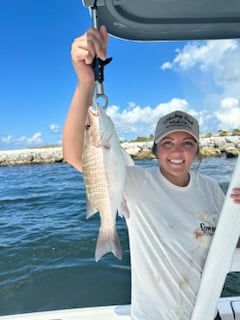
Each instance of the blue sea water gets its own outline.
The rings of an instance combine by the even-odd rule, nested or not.
[[[86,210],[85,191],[81,174],[65,163],[6,167],[0,167],[0,315],[58,309],[102,305],[130,303],[130,266],[127,230],[124,219],[118,218],[117,223],[118,230],[123,250],[123,259],[119,261],[110,254],[106,255],[97,264],[94,259],[94,253],[99,224],[98,214],[86,221],[85,214]],[[227,159],[223,158],[204,158],[198,170],[216,179],[226,192],[235,164],[236,159]],[[239,273],[233,273],[228,276],[222,295],[227,296],[240,295],[240,278]],[[142,161],[137,163],[142,166],[148,166],[157,165],[156,161]]]

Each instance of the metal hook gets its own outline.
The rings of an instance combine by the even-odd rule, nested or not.
[[[93,105],[96,109],[97,110],[100,105],[103,109],[107,108],[108,104],[108,97],[104,94],[98,95],[96,94],[93,98],[93,102],[92,100]],[[102,105],[99,100],[103,100],[104,104]]]

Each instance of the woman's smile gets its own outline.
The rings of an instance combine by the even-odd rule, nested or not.
[[[157,154],[160,164],[160,169],[163,175],[171,182],[179,186],[185,186],[189,179],[189,171],[193,161],[197,153],[198,149],[198,144],[194,138],[188,133],[181,131],[176,131],[178,132],[171,133],[165,137],[158,143],[157,148]]]

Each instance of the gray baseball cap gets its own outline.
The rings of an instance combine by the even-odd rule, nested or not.
[[[163,138],[169,134],[177,131],[181,131],[186,132],[193,136],[198,143],[199,139],[199,125],[197,120],[189,114],[182,111],[175,111],[173,112],[168,114],[160,118],[155,129],[154,142],[156,144]]]

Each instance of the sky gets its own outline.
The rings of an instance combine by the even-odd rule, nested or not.
[[[240,127],[240,39],[219,40],[162,42],[135,42],[109,37],[108,55],[114,59],[105,68],[104,91],[110,101],[106,111],[111,117],[121,140],[130,140],[140,136],[147,137],[154,132],[155,125],[159,117],[174,110],[182,110],[190,113],[198,119],[201,133],[216,132],[223,129],[231,131]],[[70,53],[72,41],[84,33],[92,24],[88,9],[83,6],[81,0],[0,0],[0,150],[6,150],[60,144],[65,120],[77,80],[72,65]]]

